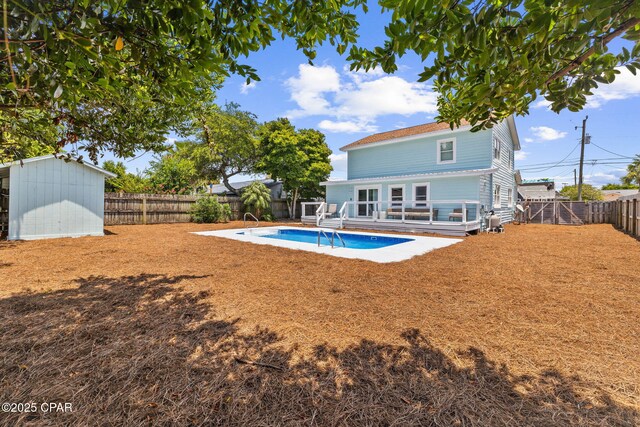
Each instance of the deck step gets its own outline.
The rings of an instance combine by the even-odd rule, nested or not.
[[[320,221],[320,226],[322,227],[338,229],[340,228],[340,220],[338,219],[324,219]]]

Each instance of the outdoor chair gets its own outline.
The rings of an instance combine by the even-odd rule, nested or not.
[[[337,213],[337,204],[328,204],[327,207],[327,209],[324,214],[324,219],[331,218]]]

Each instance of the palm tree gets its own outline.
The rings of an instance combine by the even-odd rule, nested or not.
[[[636,155],[634,159],[627,167],[627,175],[621,179],[624,184],[629,184],[636,185],[640,186],[640,155]]]
[[[257,218],[261,218],[262,212],[270,207],[271,199],[270,191],[261,181],[254,181],[242,191],[241,199],[245,206],[249,208],[253,208],[255,214]]]

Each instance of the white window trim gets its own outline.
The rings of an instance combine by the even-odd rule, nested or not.
[[[413,183],[412,186],[412,198],[413,202],[411,206],[416,207],[416,187],[425,186],[427,187],[427,192],[426,196],[427,202],[431,200],[430,193],[430,182],[424,182],[420,183]],[[417,203],[421,203],[423,202],[419,202]]]
[[[507,191],[507,202],[509,207],[512,207],[513,205],[513,190],[512,188],[508,188]]]
[[[378,185],[362,185],[354,186],[354,194],[353,201],[358,203],[358,191],[360,190],[367,189],[365,190],[373,189],[377,189],[378,191],[378,198],[377,202],[368,202],[371,203],[376,203],[382,201],[382,185],[380,184]],[[358,217],[358,208],[359,204],[355,203],[355,207],[354,212],[356,217]]]
[[[448,139],[443,139],[437,140],[437,164],[449,164],[456,163],[456,138],[446,138]],[[452,147],[453,145],[453,159],[451,160],[441,160],[441,144],[445,142],[453,142]]]
[[[493,136],[492,151],[492,159],[497,160],[501,161],[502,147],[502,142],[497,136]],[[497,157],[495,156],[496,152],[496,146],[498,149],[498,155]]]
[[[392,190],[394,189],[401,188],[402,190],[402,201],[403,203],[406,199],[406,188],[405,184],[390,184],[388,187],[388,194],[387,203],[388,207],[391,207],[393,202],[392,197]]]
[[[493,207],[496,208],[500,208],[502,207],[501,202],[501,185],[499,184],[494,184],[493,199],[494,197],[493,203]],[[496,196],[497,194],[497,198],[496,200]]]

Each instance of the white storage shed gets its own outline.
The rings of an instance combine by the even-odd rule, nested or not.
[[[51,155],[47,155],[4,164],[0,164],[0,228],[6,232],[8,240],[28,240],[63,237],[94,236],[102,236],[104,223],[104,179],[115,175],[89,163],[72,160],[64,160]]]

